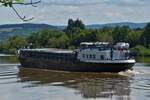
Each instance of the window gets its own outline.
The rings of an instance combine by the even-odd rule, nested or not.
[[[101,55],[100,58],[102,60],[104,60],[104,55]]]
[[[88,58],[88,55],[85,56]]]
[[[93,58],[91,54],[90,53],[90,58]]]
[[[85,54],[82,54],[82,57],[85,58]]]
[[[96,57],[96,55],[94,53],[93,56],[94,60]]]

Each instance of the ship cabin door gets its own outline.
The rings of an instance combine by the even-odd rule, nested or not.
[[[102,60],[104,60],[104,55],[101,55],[100,58]]]

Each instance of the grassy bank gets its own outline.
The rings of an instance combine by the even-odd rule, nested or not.
[[[137,62],[148,63],[150,64],[150,57],[137,57],[136,60]]]
[[[150,49],[149,48],[145,48],[145,47],[141,45],[138,45],[130,49],[131,51],[136,53],[137,56],[144,57],[145,56],[146,57],[150,57]]]

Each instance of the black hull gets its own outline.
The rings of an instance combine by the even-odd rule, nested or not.
[[[76,60],[72,62],[64,62],[54,61],[46,59],[42,59],[26,57],[19,57],[19,60],[21,64],[21,67],[30,68],[37,68],[41,69],[58,70],[65,71],[82,72],[117,72],[124,71],[129,69],[133,69],[132,68],[134,64],[135,63],[88,63],[76,61]]]

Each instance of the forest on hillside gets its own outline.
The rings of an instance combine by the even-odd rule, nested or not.
[[[114,43],[119,42],[126,42],[130,43],[130,47],[132,51],[136,52],[138,55],[143,56],[150,56],[150,23],[149,23],[142,29],[140,28],[132,29],[128,26],[124,26],[108,27],[104,27],[100,29],[86,29],[84,23],[79,19],[74,20],[69,18],[67,27],[63,30],[49,29],[43,29],[40,31],[33,33],[29,36],[28,37],[18,36],[13,36],[11,37],[7,40],[0,42],[0,52],[7,53],[15,53],[16,48],[22,48],[26,47],[29,43],[32,43],[34,48],[55,48],[70,49],[74,49],[78,47],[81,42],[94,42],[98,41]]]

